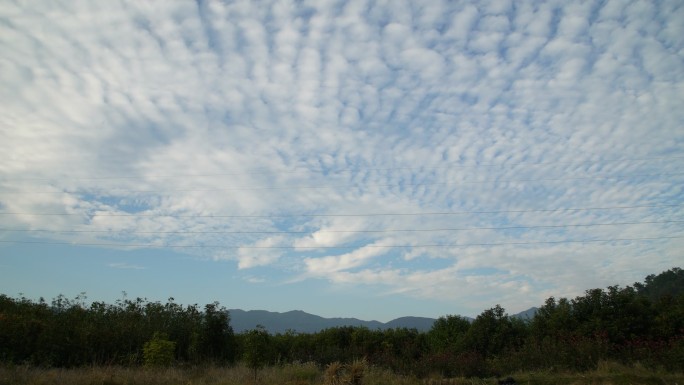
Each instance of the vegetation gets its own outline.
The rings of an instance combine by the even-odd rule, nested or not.
[[[160,333],[155,333],[152,339],[144,344],[143,351],[144,361],[146,366],[169,366],[173,363],[175,347],[176,343],[168,340],[166,336]]]
[[[270,336],[264,328],[259,324],[257,328],[246,333],[244,337],[244,358],[246,365],[254,371],[254,379],[256,382],[258,369],[262,368],[271,360],[271,349]]]
[[[219,363],[232,363],[235,359],[235,337],[229,325],[228,312],[216,303],[206,305],[203,312],[195,305],[184,307],[173,302],[173,297],[165,304],[150,302],[140,298],[133,300],[121,299],[112,306],[98,301],[86,306],[84,295],[71,300],[60,295],[49,304],[41,298],[37,303],[25,298],[15,299],[0,294],[0,362],[10,364],[28,364],[49,367],[69,367],[89,365],[140,365],[144,363],[144,349],[146,342],[150,348],[168,349],[169,345],[160,340],[168,340],[174,344],[173,360],[178,362],[195,363],[204,363],[208,361]]]
[[[493,384],[495,376],[512,375],[529,383],[548,383],[548,377],[567,378],[552,383],[672,383],[667,378],[676,378],[680,384],[684,362],[684,270],[674,268],[632,286],[589,290],[574,299],[549,297],[531,321],[512,318],[498,305],[486,310],[471,322],[458,316],[442,316],[426,334],[413,329],[371,330],[359,327],[337,327],[310,334],[287,333],[270,335],[262,328],[235,335],[230,327],[228,312],[216,302],[201,309],[196,305],[182,307],[171,300],[165,303],[123,299],[112,305],[98,302],[86,305],[83,295],[71,300],[59,296],[50,303],[0,295],[0,383],[108,383],[112,384],[157,383],[229,384],[256,381],[268,384],[276,372],[286,384],[330,384],[417,383],[451,377],[450,383],[467,383],[457,379],[480,378]],[[36,373],[61,380],[36,382]],[[578,381],[576,372],[596,379]],[[150,381],[138,379],[152,374],[160,377]],[[83,380],[91,372],[101,380]]]
[[[213,365],[184,368],[174,367],[166,368],[107,366],[100,367],[62,368],[45,368],[29,366],[18,366],[0,367],[0,385],[143,385],[175,385],[182,384],[205,385],[243,385],[248,384],[271,385],[317,385],[326,384],[325,371],[312,363],[277,365],[263,368],[260,372],[258,381],[254,383],[252,369],[243,364],[239,363],[231,366],[217,366]],[[543,385],[641,385],[680,384],[684,383],[684,375],[660,371],[648,370],[641,367],[627,367],[613,362],[602,362],[597,369],[581,373],[559,372],[516,372],[511,375],[518,384]],[[496,377],[476,378],[455,377],[447,379],[436,376],[421,378],[398,374],[386,369],[371,366],[367,368],[362,381],[362,385],[494,385],[498,383]]]
[[[324,381],[324,385],[361,385],[367,370],[367,362],[362,358],[361,360],[356,360],[349,364],[344,365],[339,362],[335,362],[328,364],[323,373]]]

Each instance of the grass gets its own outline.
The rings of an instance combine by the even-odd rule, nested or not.
[[[70,369],[53,368],[49,369],[25,366],[0,367],[0,385],[59,385],[63,384],[84,385],[231,385],[254,384],[251,370],[244,365],[240,364],[230,367],[211,366],[186,368],[110,367],[94,367]],[[563,384],[568,385],[684,385],[684,373],[676,374],[649,370],[637,365],[629,367],[605,361],[594,371],[583,373],[529,372],[509,374],[520,384],[539,385]],[[263,368],[258,373],[257,385],[321,385],[326,383],[326,368],[320,368],[312,363],[302,363]],[[402,376],[385,369],[365,366],[360,384],[368,385],[493,385],[497,383],[495,378],[476,379],[460,378],[443,379],[436,376],[426,379],[419,379],[409,376]]]

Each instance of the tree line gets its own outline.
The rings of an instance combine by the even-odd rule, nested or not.
[[[94,302],[88,305],[83,295],[70,300],[61,295],[50,302],[0,296],[0,363],[64,367],[91,365],[195,365],[209,363],[228,365],[242,359],[256,371],[260,366],[301,362],[314,362],[320,365],[364,359],[368,364],[389,368],[399,373],[421,376],[437,373],[447,376],[484,376],[521,370],[563,370],[582,371],[594,369],[601,360],[610,360],[675,371],[684,370],[684,270],[675,267],[658,275],[649,275],[644,282],[625,287],[611,286],[605,289],[591,289],[575,299],[549,297],[531,320],[510,317],[499,304],[484,311],[473,320],[451,315],[440,317],[427,333],[405,328],[374,330],[363,327],[335,327],[315,333],[288,332],[271,335],[261,328],[237,334],[231,329],[228,311],[218,303],[182,306],[170,299],[165,303],[123,298],[112,304]]]

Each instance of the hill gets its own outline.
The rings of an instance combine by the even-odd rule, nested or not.
[[[536,307],[531,307],[531,308],[516,314],[512,315],[511,316],[511,317],[516,318],[523,320],[532,320],[539,309]]]
[[[230,323],[236,333],[253,329],[258,325],[262,325],[271,334],[284,333],[289,330],[301,333],[314,333],[327,328],[343,326],[364,326],[370,329],[382,329],[386,328],[384,323],[377,321],[365,321],[354,318],[326,318],[304,312],[300,310],[289,311],[284,313],[261,310],[253,310],[247,311],[239,309],[230,309],[229,312],[231,320]]]
[[[229,309],[230,323],[235,332],[239,333],[256,328],[257,325],[261,325],[271,334],[283,333],[290,331],[301,333],[315,333],[328,328],[347,326],[362,326],[372,330],[400,328],[416,329],[421,332],[429,331],[436,320],[432,318],[407,316],[398,318],[385,323],[373,320],[367,321],[354,318],[326,318],[297,310],[285,312],[273,312],[262,310],[255,310]],[[533,308],[511,316],[525,319],[533,317],[537,309]],[[464,317],[470,320],[472,318]]]

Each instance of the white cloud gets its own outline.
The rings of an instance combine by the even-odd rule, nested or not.
[[[266,279],[262,277],[254,277],[250,276],[245,278],[246,281],[253,284],[258,284],[266,282]]]
[[[682,9],[671,2],[576,4],[489,2],[412,4],[348,2],[341,6],[279,2],[264,4],[212,2],[203,7],[179,2],[150,6],[144,3],[108,4],[104,10],[70,3],[37,13],[11,3],[0,4],[0,102],[4,106],[0,116],[0,208],[4,227],[52,231],[3,234],[4,240],[25,236],[60,242],[204,246],[186,250],[202,257],[234,261],[239,269],[273,268],[288,276],[322,278],[334,284],[380,285],[389,293],[467,303],[474,309],[477,301],[532,302],[556,292],[570,294],[626,275],[632,281],[676,262],[682,240],[594,244],[538,244],[550,240],[609,239],[681,235],[681,227],[671,223],[608,226],[503,229],[499,227],[677,220],[680,206],[644,208],[547,212],[539,209],[681,204],[682,123]],[[445,248],[379,248],[370,246],[466,245],[515,242],[532,244]],[[464,212],[458,215],[349,216],[355,214]],[[441,231],[391,232],[402,228]]]
[[[107,265],[112,268],[121,269],[138,270],[142,270],[146,269],[145,267],[137,265],[125,263],[111,263]]]
[[[370,259],[386,253],[386,251],[379,247],[383,243],[377,243],[370,245],[362,246],[351,252],[340,255],[336,255],[313,258],[305,258],[304,263],[306,267],[306,271],[309,275],[317,277],[330,278],[334,280],[335,273],[355,268],[367,264]]]

